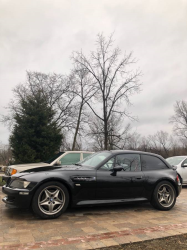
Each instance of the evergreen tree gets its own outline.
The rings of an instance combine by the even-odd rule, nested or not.
[[[22,163],[39,162],[44,161],[51,157],[56,151],[58,151],[61,144],[62,139],[62,135],[60,130],[57,125],[53,120],[55,113],[52,109],[48,104],[46,99],[44,95],[43,96],[39,90],[38,92],[33,95],[28,95],[27,98],[20,100],[20,108],[19,112],[16,112],[14,117],[15,123],[12,133],[10,137],[10,145],[12,149],[13,155],[16,163]]]

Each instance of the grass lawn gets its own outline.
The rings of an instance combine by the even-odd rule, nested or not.
[[[2,176],[0,176],[0,186],[2,186],[6,183],[3,181],[2,180]]]

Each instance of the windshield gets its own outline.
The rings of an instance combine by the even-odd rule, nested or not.
[[[64,152],[60,152],[56,154],[52,157],[43,163],[47,163],[50,164],[56,159],[63,154],[64,154]]]
[[[166,159],[167,162],[171,165],[177,165],[182,161],[187,158],[183,156],[178,156],[176,157],[171,157]]]
[[[112,155],[110,152],[97,152],[99,153],[95,153],[87,157],[82,161],[81,160],[78,164],[77,162],[77,165],[85,166],[88,166],[93,168],[97,166],[99,164],[109,156]]]

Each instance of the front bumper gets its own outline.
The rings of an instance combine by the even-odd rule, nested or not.
[[[31,203],[32,198],[32,194],[29,190],[25,189],[13,189],[8,187],[7,188],[5,184],[2,188],[2,192],[7,195],[7,196],[2,199],[2,201],[8,205],[14,206],[22,208],[29,208]]]

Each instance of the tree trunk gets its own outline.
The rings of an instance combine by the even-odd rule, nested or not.
[[[79,113],[77,123],[76,129],[75,132],[73,141],[72,150],[75,150],[75,148],[77,136],[79,129],[81,116],[82,112],[83,104],[82,102],[80,106]]]
[[[107,150],[108,150],[108,126],[106,125],[108,125],[106,120],[104,120],[104,149]]]

